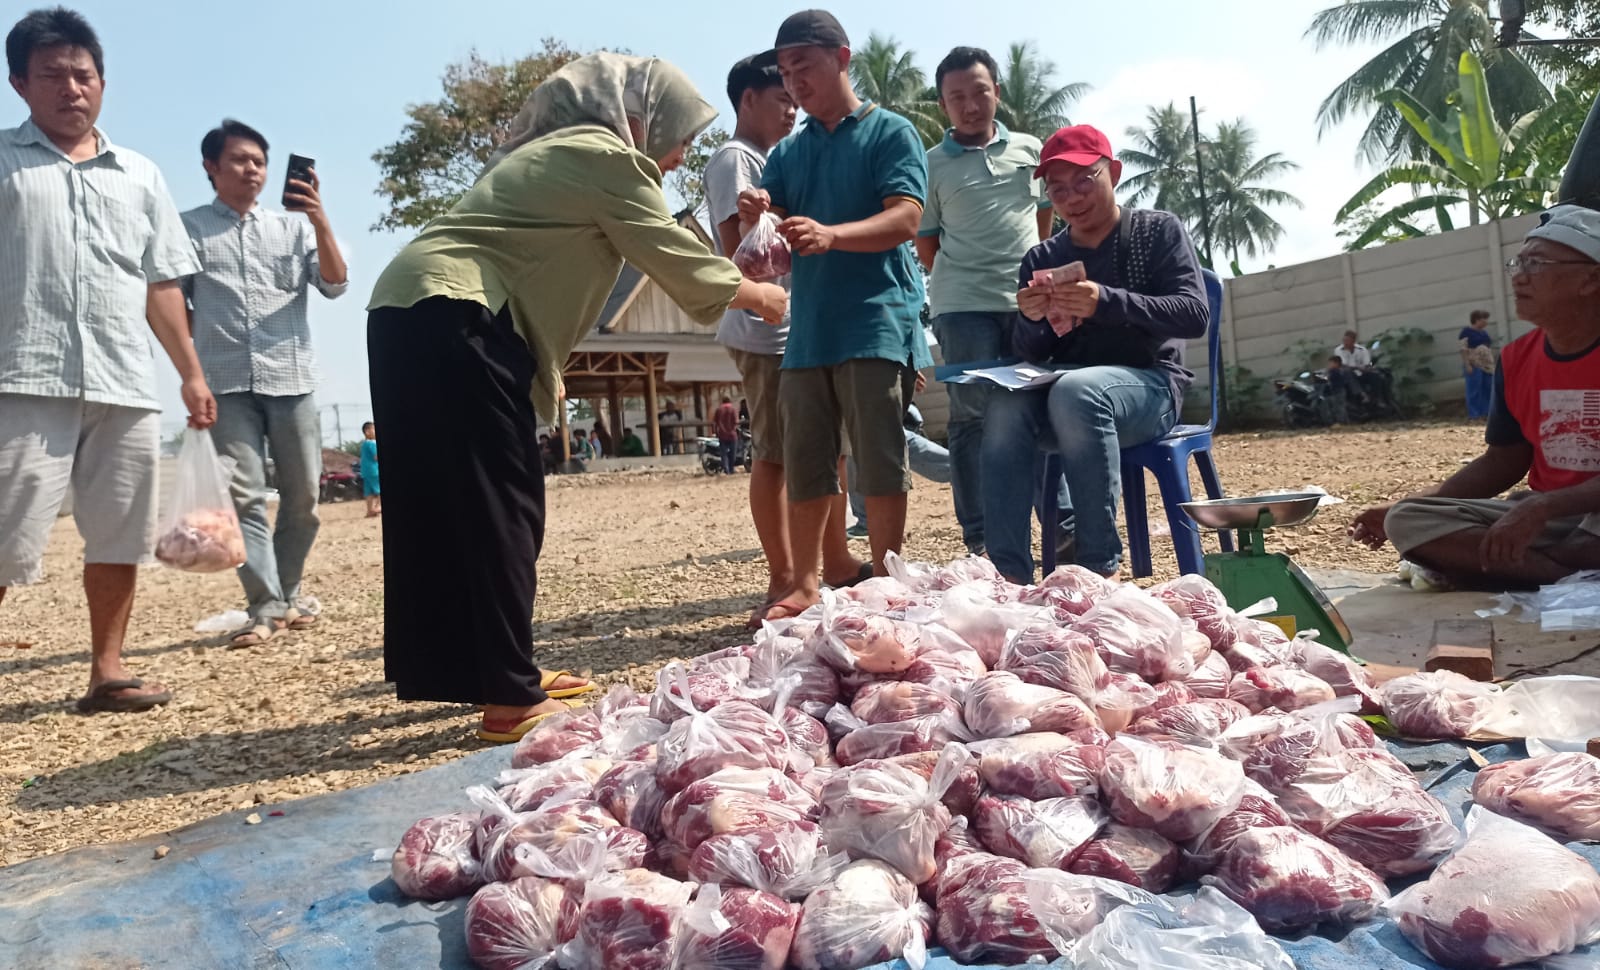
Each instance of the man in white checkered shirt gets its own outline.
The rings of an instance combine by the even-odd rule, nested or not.
[[[9,586],[38,582],[49,534],[70,485],[74,495],[74,516],[85,543],[83,580],[90,613],[91,664],[88,691],[78,702],[79,711],[142,711],[171,700],[164,686],[137,678],[123,665],[122,652],[137,583],[138,564],[148,559],[155,532],[159,427],[154,363],[146,329],[153,331],[182,378],[181,392],[191,427],[208,428],[217,414],[189,335],[178,279],[199,269],[159,170],[146,158],[112,143],[96,127],[104,89],[104,57],[95,33],[80,15],[58,8],[28,13],[7,34],[6,53],[11,84],[29,106],[29,120],[17,128],[0,130],[0,600]]]
[[[219,451],[237,462],[231,488],[246,543],[247,562],[238,572],[247,598],[248,622],[230,637],[230,646],[245,647],[262,643],[283,628],[303,629],[317,622],[315,601],[300,592],[304,566],[318,530],[317,502],[321,462],[320,422],[313,394],[316,380],[307,312],[309,287],[335,299],[348,289],[347,269],[320,199],[318,179],[290,181],[286,199],[305,218],[264,208],[257,201],[268,180],[268,142],[257,130],[229,118],[202,138],[202,166],[217,194],[212,202],[181,214],[203,269],[184,281],[196,349],[217,400],[218,418],[213,434]],[[266,466],[270,453],[279,500],[275,525],[268,529]]]

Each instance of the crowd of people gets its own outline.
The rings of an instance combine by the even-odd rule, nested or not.
[[[1181,219],[1116,203],[1122,168],[1106,135],[1088,124],[1064,127],[1042,143],[997,121],[1001,78],[987,51],[955,47],[934,75],[948,130],[929,150],[909,120],[858,95],[850,81],[851,40],[832,14],[810,9],[783,20],[771,49],[733,64],[726,83],[736,129],[703,172],[715,252],[673,217],[661,183],[718,113],[680,70],[663,59],[600,52],[571,61],[535,89],[474,186],[407,244],[376,279],[367,307],[373,416],[384,428],[384,668],[400,699],[481,705],[480,738],[510,742],[593,687],[583,678],[537,665],[530,626],[545,522],[544,478],[553,457],[645,454],[631,427],[612,443],[600,425],[565,444],[539,432],[564,400],[561,369],[598,314],[625,260],[651,277],[693,320],[716,327],[743,379],[753,454],[748,500],[770,577],[750,624],[800,614],[833,588],[878,575],[903,542],[911,471],[949,480],[964,544],[1015,583],[1035,580],[1030,521],[1039,489],[1059,488],[1065,523],[1061,560],[1115,577],[1124,551],[1116,523],[1122,449],[1166,434],[1193,379],[1183,349],[1211,325],[1201,269]],[[171,698],[165,687],[132,677],[120,660],[137,573],[152,544],[157,434],[153,366],[140,330],[150,327],[180,375],[190,426],[210,429],[236,466],[233,488],[249,555],[241,574],[250,622],[229,639],[243,647],[319,621],[301,580],[317,527],[318,427],[306,306],[310,289],[336,299],[350,284],[312,171],[290,184],[282,213],[261,206],[269,148],[261,133],[230,119],[202,138],[201,162],[217,198],[180,215],[154,165],[109,141],[96,125],[105,75],[101,46],[82,17],[61,9],[31,12],[7,36],[8,70],[31,118],[0,136],[0,246],[0,302],[0,587],[36,581],[48,530],[70,482],[84,547],[94,655],[82,710],[142,710]],[[1509,266],[1520,313],[1541,329],[1506,348],[1503,369],[1484,364],[1479,322],[1461,334],[1467,375],[1489,373],[1487,453],[1438,487],[1357,519],[1355,538],[1384,543],[1460,582],[1552,577],[1599,561],[1599,375],[1600,213],[1555,209]],[[952,384],[949,452],[923,450],[910,403],[932,359],[922,324],[926,269],[936,339],[951,365],[1021,357],[1059,375],[1048,385],[1020,391]],[[762,220],[772,221],[792,252],[792,275],[776,281],[748,280],[726,255]],[[855,496],[871,555],[859,561],[849,547],[847,492]],[[281,507],[269,533],[263,465],[268,448],[276,464]],[[1358,374],[1372,362],[1350,333],[1333,357]],[[719,441],[734,435],[739,415],[726,397],[710,420]],[[1042,483],[1042,451],[1062,455],[1063,481]],[[360,456],[377,499],[375,426]],[[1529,495],[1494,500],[1527,473]]]

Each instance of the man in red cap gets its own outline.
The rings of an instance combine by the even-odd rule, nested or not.
[[[985,420],[983,446],[985,535],[989,556],[1006,579],[1031,583],[1034,573],[1030,534],[1035,444],[1060,452],[1071,503],[1062,521],[1072,520],[1075,562],[1106,577],[1118,574],[1123,549],[1115,522],[1122,448],[1157,439],[1175,424],[1184,393],[1195,377],[1184,365],[1185,341],[1206,335],[1210,317],[1196,252],[1180,220],[1168,212],[1120,208],[1113,194],[1122,170],[1105,135],[1089,125],[1061,128],[1044,145],[1037,174],[1055,211],[1068,226],[1026,253],[1020,271],[1014,351],[1026,360],[1060,369],[1062,376],[1049,387],[992,395]]]

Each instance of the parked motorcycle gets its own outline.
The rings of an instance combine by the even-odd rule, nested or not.
[[[722,456],[722,445],[719,439],[713,436],[699,436],[697,442],[702,468],[707,475],[717,475],[723,471]],[[741,466],[748,472],[753,468],[753,461],[750,432],[747,427],[741,425],[734,443],[734,463],[736,467]]]
[[[1373,356],[1373,365],[1360,373],[1346,372],[1337,386],[1330,377],[1329,370],[1305,371],[1293,378],[1274,380],[1275,400],[1286,428],[1323,427],[1338,423],[1361,423],[1398,418],[1402,413],[1394,392],[1393,374],[1378,362],[1379,341],[1369,348]]]
[[[319,485],[319,501],[323,503],[361,499],[363,495],[362,479],[358,472],[354,471],[325,470],[320,476]]]

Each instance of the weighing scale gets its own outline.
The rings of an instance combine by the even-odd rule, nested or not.
[[[1200,527],[1215,531],[1238,530],[1237,552],[1208,553],[1204,557],[1204,576],[1221,590],[1230,607],[1238,611],[1271,596],[1279,604],[1275,615],[1255,617],[1274,624],[1291,637],[1302,630],[1316,629],[1320,643],[1348,654],[1352,635],[1347,625],[1326,595],[1286,554],[1265,552],[1264,539],[1267,528],[1299,525],[1315,516],[1322,494],[1299,492],[1183,503],[1181,507]]]

